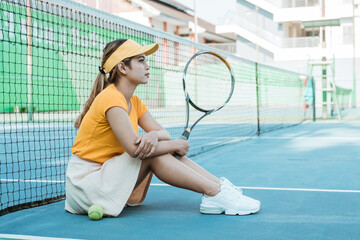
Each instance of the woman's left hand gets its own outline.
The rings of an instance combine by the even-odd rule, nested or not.
[[[158,135],[156,132],[152,131],[150,132],[149,132],[136,138],[135,143],[135,144],[139,145],[135,153],[135,154],[138,158],[143,159],[154,153],[158,144]]]

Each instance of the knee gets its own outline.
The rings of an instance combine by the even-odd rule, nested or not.
[[[148,161],[150,166],[153,167],[158,164],[164,161],[168,161],[172,159],[172,158],[176,159],[170,154],[165,154],[163,155],[162,155],[150,158],[145,159],[145,161]]]
[[[168,154],[165,154],[161,155],[154,157],[148,159],[152,162],[155,161],[160,161],[166,158],[168,158],[172,155]]]

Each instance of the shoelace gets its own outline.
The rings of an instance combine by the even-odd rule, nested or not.
[[[242,187],[234,186],[237,191],[241,194],[243,193],[241,188]]]
[[[230,186],[240,193],[242,196],[242,189],[240,187],[233,185],[230,181],[226,179],[226,181],[224,177],[223,177],[221,178],[220,178],[223,183],[227,182],[225,183]]]

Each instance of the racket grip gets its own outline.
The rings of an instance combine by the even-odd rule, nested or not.
[[[182,135],[182,137],[181,135],[179,139],[184,140],[188,140],[188,138],[186,136]]]
[[[190,130],[191,132],[190,128],[186,128],[180,138],[180,139],[184,140],[188,140],[188,139],[190,135]]]
[[[179,160],[181,157],[182,156],[178,155],[175,151],[174,156],[175,158]],[[187,136],[182,135],[182,137],[181,135],[179,139],[184,140],[189,140],[185,137]]]
[[[180,137],[179,139],[184,140],[188,140],[190,134],[190,130],[191,129],[187,128]],[[181,156],[176,153],[174,153],[174,157],[179,160],[181,157]]]

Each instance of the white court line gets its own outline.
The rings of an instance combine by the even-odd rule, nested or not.
[[[0,182],[27,182],[44,183],[65,183],[65,181],[59,180],[39,180],[23,179],[0,179]]]
[[[44,127],[45,128],[57,128],[55,129],[61,128],[65,128],[65,130],[73,130],[71,127],[73,126],[72,123],[42,123],[44,124],[36,123],[18,123],[16,124],[5,124],[2,126],[0,126],[0,130],[4,131],[5,130],[15,130],[26,129],[26,130],[34,128],[41,128],[43,132]],[[14,134],[16,133],[11,133]]]
[[[247,189],[264,190],[268,190],[289,191],[298,191],[319,192],[332,192],[351,193],[360,193],[360,190],[352,190],[332,189],[320,189],[300,188],[283,188],[263,187],[251,187],[241,186],[242,189]],[[57,180],[37,180],[17,179],[0,179],[0,182],[25,182],[46,183],[65,183],[65,181]],[[160,187],[168,186],[172,186],[164,183],[152,183],[149,185],[154,186],[162,186]]]
[[[269,139],[310,139],[327,140],[360,140],[360,137],[319,137],[301,136],[291,136],[285,137],[287,136],[281,137],[273,137],[261,136],[259,137],[250,137],[252,138]]]
[[[191,138],[194,139],[242,139],[255,138],[259,138],[256,136],[252,136],[236,137],[203,137],[195,136]]]
[[[360,190],[349,190],[331,189],[315,189],[297,188],[280,188],[262,187],[240,187],[243,189],[251,189],[268,190],[272,190],[289,191],[301,191],[318,192],[333,192],[350,193],[360,193]]]
[[[349,190],[331,189],[315,189],[297,188],[280,188],[262,187],[239,187],[243,189],[247,189],[266,190],[270,190],[289,191],[300,191],[319,192],[334,192],[351,193],[360,193],[360,190]],[[154,186],[169,186],[171,185],[165,184],[158,184],[154,183],[149,185]]]
[[[53,240],[51,239],[58,240],[74,240],[76,239],[63,238],[45,237],[36,236],[24,235],[5,234],[0,234],[0,238],[16,239],[31,240]]]
[[[360,137],[322,137],[302,136],[285,136],[281,137],[271,136],[253,136],[233,137],[199,137],[195,136],[197,137],[192,137],[192,139],[221,139],[238,140],[257,139],[307,139],[326,140],[360,140]]]

